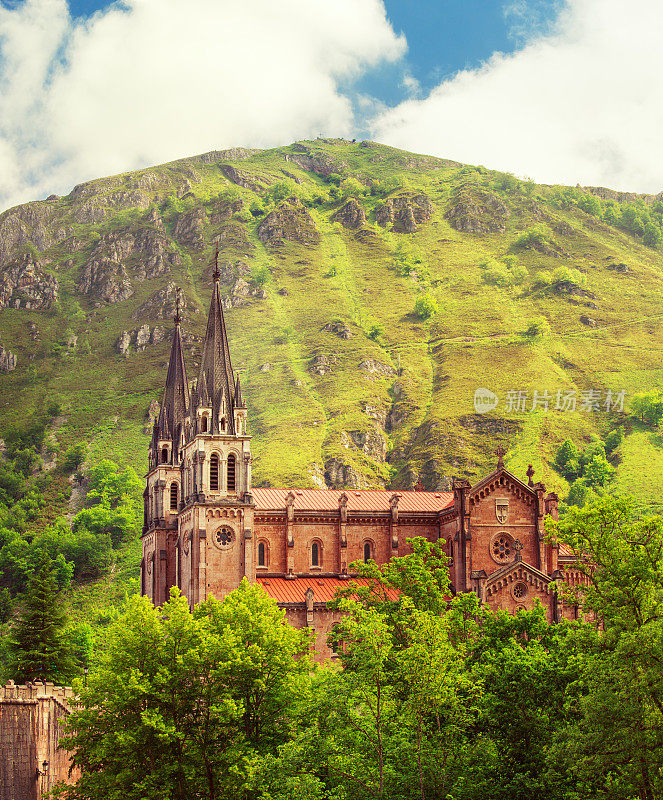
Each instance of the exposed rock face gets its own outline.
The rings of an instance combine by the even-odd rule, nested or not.
[[[264,186],[260,179],[255,176],[237,169],[231,165],[226,164],[220,166],[221,171],[226,178],[236,185],[246,188],[259,193],[264,190]]]
[[[376,361],[373,359],[364,359],[359,365],[359,369],[368,373],[373,376],[388,377],[396,375],[396,370],[389,365]]]
[[[320,240],[320,235],[313,220],[302,203],[297,198],[289,198],[266,216],[260,224],[257,231],[259,237],[264,243],[275,246],[283,244],[284,240],[292,241],[310,245],[317,245]]]
[[[581,315],[580,318],[580,322],[587,326],[592,328],[596,327],[597,324],[595,320],[587,315]]]
[[[632,275],[633,271],[629,268],[627,264],[623,263],[613,263],[608,265],[608,269],[616,271],[621,274],[628,275]]]
[[[332,215],[331,220],[341,222],[346,228],[351,229],[361,228],[366,223],[366,216],[363,208],[355,198],[350,198],[345,204]]]
[[[204,225],[207,221],[207,216],[205,212],[202,208],[197,208],[179,216],[175,225],[173,236],[180,244],[197,249],[202,249],[204,245],[203,229]]]
[[[305,170],[319,175],[326,178],[333,173],[341,174],[345,170],[346,166],[344,163],[335,161],[330,157],[323,153],[319,153],[313,154],[310,148],[304,145],[299,145],[299,153],[285,155],[285,160],[296,164]]]
[[[433,210],[432,202],[427,195],[411,193],[388,199],[376,209],[376,220],[383,227],[392,224],[395,231],[412,233],[417,230],[418,225],[430,220]]]
[[[289,179],[293,180],[296,184],[301,185],[301,181],[300,178],[293,173],[282,169],[281,171],[285,177],[289,178]]]
[[[504,232],[506,228],[506,221],[510,215],[510,211],[500,198],[481,188],[467,184],[458,188],[453,194],[450,207],[445,216],[450,225],[458,231],[480,235],[492,232]]]
[[[322,354],[317,354],[312,361],[309,370],[314,374],[322,376],[332,371],[332,367],[334,359]]]
[[[66,228],[52,222],[53,210],[49,203],[33,202],[9,210],[0,215],[0,265],[7,260],[20,249],[32,242],[40,252],[65,239],[69,234]]]
[[[251,271],[247,263],[242,260],[237,260],[233,262],[228,260],[219,261],[220,280],[225,283],[230,282],[235,282],[240,277],[248,278],[251,274]]]
[[[140,320],[145,318],[150,319],[172,319],[176,313],[177,301],[178,287],[171,281],[162,289],[154,293],[131,315],[132,319]],[[180,297],[180,312],[183,313],[188,310],[191,313],[196,313],[198,309],[194,306],[189,306],[185,295],[181,292]]]
[[[368,456],[373,459],[379,462],[384,462],[386,457],[387,449],[386,439],[376,428],[365,431],[349,431],[348,433],[354,445]]]
[[[122,266],[127,267],[130,261],[135,261],[135,278],[140,281],[169,273],[172,267],[181,264],[181,258],[163,231],[163,223],[157,212],[153,211],[149,217],[155,227],[116,231],[104,234],[94,247],[84,270],[89,266],[93,268],[95,263],[104,263],[108,272],[112,263],[116,264],[116,271]]]
[[[387,409],[383,406],[376,403],[370,403],[363,401],[360,404],[362,412],[368,417],[378,423],[382,429],[386,430],[387,422]]]
[[[17,363],[17,356],[0,345],[0,372],[11,372],[15,370]]]
[[[331,489],[354,488],[361,488],[364,484],[364,482],[351,466],[343,463],[335,458],[326,461],[324,471],[324,478],[326,486]]]
[[[125,330],[117,340],[115,346],[117,352],[126,357],[129,353],[130,348],[133,346],[136,352],[142,352],[147,346],[157,344],[165,339],[166,335],[165,329],[159,325],[152,328],[147,323],[139,328],[130,332]]]
[[[582,187],[583,191],[593,194],[605,200],[614,200],[620,203],[625,202],[631,202],[639,200],[643,201],[648,205],[652,205],[657,201],[663,199],[663,191],[656,195],[635,193],[627,192],[621,192],[603,187],[595,187],[587,186]]]
[[[230,202],[219,202],[211,213],[209,219],[210,223],[214,225],[229,221],[234,215],[242,210],[243,206],[243,201],[240,199]]]
[[[24,253],[4,269],[0,277],[0,308],[11,307],[11,308],[32,310],[49,308],[58,298],[58,282],[56,277],[45,272],[37,259],[29,253]]]
[[[328,323],[322,327],[322,331],[327,331],[333,333],[341,338],[346,340],[351,338],[353,334],[347,325],[344,322],[338,321]]]
[[[80,286],[81,292],[91,297],[110,303],[116,303],[127,299],[134,294],[134,290],[124,265],[113,260],[102,256],[98,258],[91,258],[84,266]]]
[[[249,239],[245,227],[239,223],[231,222],[222,227],[215,235],[217,241],[220,249],[226,250],[233,249],[243,254],[250,254],[255,248]]]

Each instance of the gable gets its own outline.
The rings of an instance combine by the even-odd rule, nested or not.
[[[549,595],[552,577],[546,575],[535,567],[521,561],[516,561],[489,575],[486,584],[486,599],[489,600],[491,596],[498,594],[503,590],[512,588],[517,584],[523,584],[527,589],[537,593]]]
[[[536,497],[536,492],[505,469],[500,468],[477,484],[470,490],[469,498],[471,507],[497,491],[505,492],[529,505],[534,505]]]

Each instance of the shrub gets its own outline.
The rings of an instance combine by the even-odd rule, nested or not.
[[[539,316],[529,320],[528,326],[525,331],[525,335],[527,338],[534,339],[544,338],[551,334],[551,327],[547,320],[543,317]]]
[[[436,303],[429,293],[421,295],[415,300],[414,311],[415,315],[422,319],[428,319],[436,313],[437,309]]]
[[[254,266],[252,273],[252,283],[257,286],[264,286],[269,280],[271,276],[269,271],[265,265]]]
[[[78,469],[82,464],[86,455],[86,445],[82,442],[68,448],[65,452],[62,462],[62,467],[64,471],[72,473]]]
[[[553,243],[553,238],[551,233],[544,225],[538,225],[530,228],[520,234],[512,245],[513,249],[545,249],[551,247]]]

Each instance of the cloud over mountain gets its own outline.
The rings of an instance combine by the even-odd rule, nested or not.
[[[554,26],[543,35],[537,35],[514,54],[496,54],[480,68],[461,72],[440,84],[424,99],[410,99],[378,115],[372,122],[372,136],[391,145],[527,175],[540,182],[598,184],[636,191],[657,192],[663,189],[663,82],[660,69],[660,47],[663,40],[663,4],[658,0],[568,0]],[[522,1],[506,6],[525,18],[527,9]]]
[[[247,0],[239,4],[225,0],[130,0],[116,4],[86,20],[72,20],[66,0],[27,0],[19,5],[0,8],[0,208],[55,191],[67,191],[74,182],[227,146],[268,146],[317,135],[321,131],[333,136],[352,133],[353,105],[339,87],[372,66],[401,57],[406,42],[392,30],[380,0]]]

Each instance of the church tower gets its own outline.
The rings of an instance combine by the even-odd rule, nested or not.
[[[143,593],[152,598],[155,604],[163,604],[172,585],[178,586],[192,607],[210,594],[223,597],[238,586],[244,576],[255,580],[250,438],[247,434],[247,410],[242,393],[240,378],[233,371],[219,288],[219,269],[215,261],[214,284],[198,377],[189,397],[183,363],[178,313],[163,403],[150,450],[150,470],[146,492],[146,525],[143,536],[143,560],[147,578],[142,584]],[[150,583],[152,563],[164,558],[163,572],[157,571],[157,588],[152,592]],[[153,495],[158,498],[152,512]]]
[[[163,603],[175,579],[172,560],[168,555],[174,551],[178,533],[178,515],[182,500],[181,462],[183,454],[185,423],[190,411],[190,400],[184,360],[180,326],[181,321],[178,302],[169,364],[159,417],[155,422],[148,457],[148,475],[144,493],[143,556],[141,563],[141,594],[150,597],[155,605]]]

